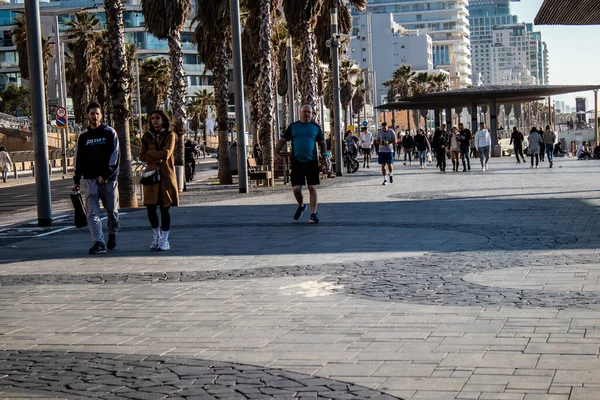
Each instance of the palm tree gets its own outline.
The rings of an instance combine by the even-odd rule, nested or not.
[[[194,35],[199,55],[208,69],[212,70],[214,77],[214,92],[217,123],[219,131],[219,147],[218,162],[219,166],[218,175],[220,184],[229,184],[233,182],[230,164],[228,137],[229,136],[227,111],[228,97],[228,69],[231,52],[231,38],[230,21],[229,0],[198,0],[198,11],[192,23],[196,25]],[[237,127],[239,134],[243,134],[244,127]]]
[[[420,72],[415,75],[410,81],[410,85],[412,93],[416,96],[424,94],[428,92],[428,76],[427,72]]]
[[[274,147],[274,133],[275,83],[274,68],[275,54],[273,40],[277,32],[273,27],[274,20],[277,16],[280,0],[246,0],[245,4],[248,14],[244,31],[244,42],[254,41],[254,46],[245,46],[247,55],[245,65],[250,64],[245,67],[245,76],[252,74],[248,69],[256,70],[257,79],[247,80],[246,76],[244,81],[253,85],[252,93],[259,112],[257,121],[258,134],[263,150],[263,163],[272,171],[274,167],[273,151]]]
[[[169,52],[171,64],[171,88],[170,95],[174,121],[174,130],[178,137],[177,145],[175,151],[175,166],[184,167],[184,139],[186,118],[185,99],[187,89],[183,64],[183,51],[180,36],[180,31],[184,27],[188,14],[192,7],[191,0],[141,0],[142,11],[145,25],[149,32],[159,39],[168,39]]]
[[[132,171],[132,158],[129,131],[129,123],[131,116],[131,112],[129,108],[130,86],[131,78],[128,74],[127,57],[124,36],[123,14],[124,10],[123,0],[104,0],[106,19],[107,39],[110,44],[108,69],[110,76],[110,85],[109,92],[112,104],[113,126],[119,135],[120,153],[119,194],[120,206],[126,208],[137,207],[137,200]]]
[[[522,104],[518,103],[519,104],[514,104],[513,107],[514,116],[517,122],[517,126],[521,127],[522,120],[521,122],[522,114]]]
[[[351,61],[345,60],[340,63],[339,71],[340,85],[340,102],[344,112],[344,121],[346,129],[348,129],[349,106],[352,100],[354,92],[354,83],[360,74],[360,69]]]
[[[74,110],[77,123],[82,123],[84,119],[83,116],[85,108],[90,101],[95,100],[94,86],[98,80],[101,60],[98,55],[97,46],[101,38],[101,34],[95,31],[98,27],[100,20],[95,14],[84,12],[75,13],[75,19],[67,21],[66,40],[68,55],[66,63],[70,78],[68,84],[71,93],[74,100],[77,99],[74,103]]]
[[[448,79],[447,75],[442,73],[432,75],[428,75],[428,92],[440,92],[449,90],[449,86]]]
[[[314,108],[317,104],[318,92],[318,65],[316,61],[316,42],[315,27],[319,14],[328,10],[322,10],[323,0],[283,0],[283,8],[289,31],[292,37],[302,43],[302,53],[301,60],[297,67],[299,70],[300,82],[301,103],[310,105]]]
[[[355,83],[355,92],[352,98],[352,108],[353,112],[357,113],[359,117],[360,122],[360,113],[363,109],[365,105],[365,94],[369,88],[363,87],[365,80],[361,78],[358,78]]]
[[[410,65],[404,64],[394,71],[391,78],[387,81],[383,82],[383,86],[388,87],[388,103],[396,101],[396,96],[400,96],[400,98],[406,98],[412,96],[411,82],[415,74]],[[410,130],[410,110],[407,110],[407,117],[408,127]],[[392,110],[392,123],[395,127],[395,110]]]
[[[20,115],[31,116],[31,101],[29,89],[27,87],[21,86],[11,83],[0,93],[1,97],[0,102],[0,112],[12,115],[22,116]]]
[[[161,104],[165,104],[167,101],[170,82],[170,67],[168,61],[163,57],[149,58],[139,64],[139,70],[140,94],[142,106],[149,112],[159,108]]]

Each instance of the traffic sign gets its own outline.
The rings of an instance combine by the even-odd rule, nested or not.
[[[369,126],[368,125],[368,120],[367,122],[366,120],[362,122],[362,126],[365,127]]]
[[[62,117],[66,117],[67,113],[67,110],[63,107],[57,107],[55,112],[56,116],[60,118]]]
[[[65,129],[67,124],[67,121],[65,117],[57,117],[56,120],[56,125],[58,129]]]

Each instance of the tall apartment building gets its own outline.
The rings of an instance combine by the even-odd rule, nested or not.
[[[18,56],[9,31],[14,25],[14,19],[24,9],[23,0],[10,0],[10,4],[3,4],[0,0],[0,91],[11,83],[21,84],[21,76],[18,66]],[[144,18],[141,12],[140,0],[126,0],[124,17],[125,37],[126,43],[134,44],[138,49],[138,58],[142,59],[161,56],[168,59],[168,45],[166,40],[159,40],[145,30],[144,25]],[[101,21],[100,29],[104,28],[106,19],[103,8],[103,0],[40,0],[40,11],[42,22],[42,36],[54,36],[54,16],[58,15],[59,31],[62,36],[67,28],[65,24],[75,12],[84,7],[96,6],[98,8],[88,11],[95,13]],[[181,35],[184,57],[184,65],[188,87],[188,96],[193,96],[195,92],[201,89],[213,90],[213,79],[212,72],[205,71],[205,67],[198,57],[196,46],[193,42],[193,31],[190,25],[194,14],[191,14]],[[52,60],[49,67],[48,98],[50,104],[56,103],[58,98],[56,64]]]
[[[390,79],[393,73],[399,66],[407,64],[415,70],[433,70],[433,50],[431,37],[426,34],[422,34],[417,31],[410,31],[395,22],[392,14],[361,14],[353,19],[353,38],[350,43],[352,57],[357,63],[361,70],[375,71],[377,88],[376,93],[377,103],[381,104],[381,99],[387,95],[387,88],[381,84]]]
[[[471,0],[469,5],[473,72],[473,80],[482,84],[548,84],[548,62],[546,44],[541,39],[541,33],[534,31],[532,24],[519,24],[517,15],[511,14],[510,3],[521,0]],[[507,37],[507,43],[502,38],[505,34],[514,38]]]
[[[517,25],[496,26],[491,30],[493,41],[490,54],[490,75],[489,83],[496,85],[529,85],[544,84],[543,67],[541,63],[540,46],[540,41],[531,36],[526,24],[515,24]]]
[[[393,14],[394,21],[410,31],[417,31],[428,34],[432,38],[433,66],[448,71],[450,75],[450,83],[452,88],[459,88],[471,85],[471,55],[469,23],[468,0],[369,0],[366,13],[377,14]],[[357,10],[352,10],[355,18],[360,15]],[[374,42],[372,46],[376,47],[378,44]]]

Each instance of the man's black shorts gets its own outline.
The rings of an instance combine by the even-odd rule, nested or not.
[[[302,186],[306,184],[311,186],[320,184],[320,171],[318,161],[316,160],[303,163],[292,159],[291,166],[291,182],[292,186]]]
[[[362,148],[363,155],[370,155],[371,151],[371,149],[369,148]]]

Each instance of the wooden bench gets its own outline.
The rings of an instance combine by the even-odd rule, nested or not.
[[[273,172],[269,170],[266,166],[261,165],[257,165],[256,159],[252,157],[248,157],[248,178],[250,182],[256,182],[257,185],[269,186],[269,184],[273,177]]]

